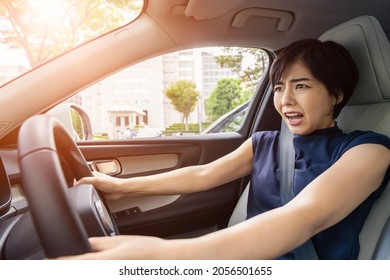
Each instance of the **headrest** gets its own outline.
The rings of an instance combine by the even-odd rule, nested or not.
[[[361,16],[337,26],[324,33],[319,39],[322,41],[335,41],[347,48],[357,65],[359,72],[359,80],[356,89],[349,102],[348,105],[357,105],[377,103],[385,101],[390,101],[390,45],[384,32],[377,19],[370,16]]]

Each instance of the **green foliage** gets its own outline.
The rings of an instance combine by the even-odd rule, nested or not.
[[[224,54],[222,55],[216,56],[215,61],[222,67],[229,68],[233,71],[240,74],[242,84],[248,89],[253,91],[258,84],[259,80],[265,71],[268,65],[268,56],[266,52],[260,49],[252,48],[227,47],[223,49]]]
[[[234,72],[239,73],[241,72],[243,56],[244,55],[241,54],[237,55],[224,55],[216,56],[215,59],[216,63],[225,68],[229,68]],[[224,48],[225,52],[228,52],[229,48]]]
[[[85,136],[84,134],[84,130],[81,117],[79,113],[76,110],[72,109],[70,111],[71,114],[72,126],[79,139],[83,140]]]
[[[217,85],[206,101],[206,113],[212,122],[213,121],[249,99],[251,95],[251,91],[243,91],[242,89],[240,80],[232,78],[226,78],[218,81]]]
[[[127,1],[121,0],[71,0],[57,1],[47,0],[43,1],[19,0],[0,1],[0,43],[7,46],[11,49],[23,49],[28,59],[31,66],[36,66],[66,51],[73,47],[101,34],[105,33],[129,22],[137,16],[142,8],[143,1],[137,0],[131,0]]]
[[[210,120],[213,121],[243,103],[250,99],[262,76],[266,70],[269,62],[267,53],[261,49],[251,48],[227,47],[223,49],[223,54],[215,57],[216,63],[221,67],[228,68],[235,72],[240,74],[240,80],[227,79],[220,81],[206,102],[206,113]]]
[[[168,88],[165,91],[166,96],[170,99],[173,106],[178,112],[182,113],[183,117],[182,122],[186,124],[186,130],[188,130],[188,121],[190,113],[194,111],[199,95],[200,95],[198,91],[196,91],[196,85],[191,81],[181,80],[174,83]]]

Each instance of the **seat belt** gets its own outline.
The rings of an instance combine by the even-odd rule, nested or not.
[[[283,205],[287,204],[291,200],[294,198],[294,193],[293,189],[294,183],[295,156],[295,152],[293,144],[293,135],[284,121],[282,121],[280,137],[280,151],[279,155],[280,173],[280,186],[281,200]],[[301,260],[318,260],[318,257],[311,239],[309,240],[297,248],[293,250],[294,255],[296,259]]]

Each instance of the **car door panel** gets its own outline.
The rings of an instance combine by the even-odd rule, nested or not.
[[[223,186],[209,191],[193,194],[180,195],[178,199],[168,205],[143,212],[139,211],[126,215],[121,215],[116,220],[119,229],[122,234],[132,234],[151,235],[165,237],[184,233],[221,224],[226,224],[227,213],[231,213],[234,202],[234,197],[236,193],[235,182],[227,186]]]
[[[169,196],[158,196],[137,198],[133,197],[118,201],[110,201],[109,206],[115,217],[119,229],[122,234],[139,234],[166,237],[216,225],[225,226],[237,200],[241,189],[242,180],[240,179],[208,191],[190,194]],[[115,177],[124,178],[154,174],[188,166],[207,163],[224,155],[238,147],[245,139],[240,133],[226,133],[224,134],[202,135],[186,137],[147,139],[137,139],[125,141],[113,141],[107,142],[103,141],[80,143],[80,148],[86,159],[93,166],[96,162],[115,161],[119,164],[120,171]]]

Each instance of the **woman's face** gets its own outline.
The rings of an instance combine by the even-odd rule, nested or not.
[[[281,78],[274,87],[274,106],[287,124],[290,130],[293,134],[306,135],[316,130],[335,126],[335,121],[332,116],[333,107],[336,103],[336,98],[330,95],[324,84],[317,80],[300,60],[297,60],[286,67],[283,72]]]

